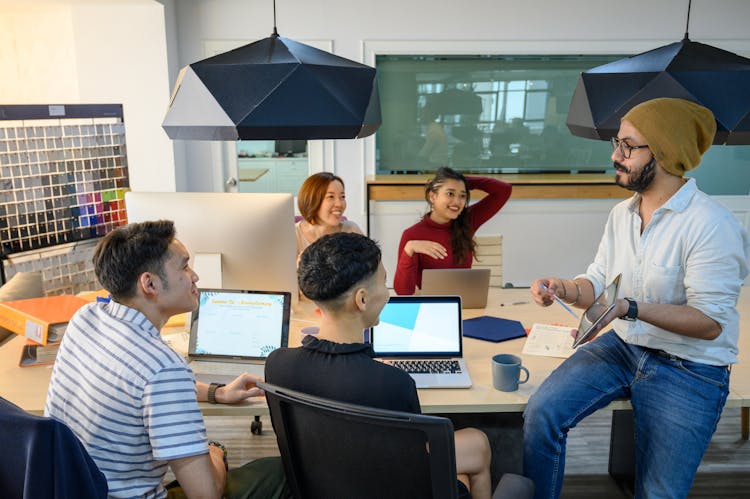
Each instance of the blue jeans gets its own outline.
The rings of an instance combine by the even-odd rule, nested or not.
[[[727,368],[707,365],[658,355],[653,351],[625,343],[612,330],[578,349],[550,375],[531,398],[524,414],[524,473],[535,482],[535,498],[557,498],[560,494],[563,480],[567,434],[579,421],[618,398],[630,398],[633,409],[635,428],[636,477],[635,498],[685,498],[689,492],[695,473],[718,422],[728,394],[729,372]]]

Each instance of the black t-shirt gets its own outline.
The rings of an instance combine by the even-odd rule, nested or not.
[[[412,378],[406,373],[394,367],[377,361],[373,359],[374,354],[370,345],[361,343],[343,344],[318,339],[309,335],[302,340],[302,346],[298,348],[279,348],[272,352],[266,360],[265,371],[265,379],[270,383],[308,394],[348,403],[391,410],[415,413],[421,413],[416,387]],[[471,499],[471,495],[465,485],[457,480],[458,499]]]
[[[414,413],[421,413],[416,387],[411,377],[401,370],[374,360],[371,346],[363,343],[342,344],[316,338],[308,335],[303,339],[301,348],[281,348],[272,352],[266,360],[265,371],[265,379],[270,383],[305,393],[338,401],[379,408]]]

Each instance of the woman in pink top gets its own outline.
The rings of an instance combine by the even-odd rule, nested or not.
[[[478,228],[498,212],[510,197],[512,185],[495,179],[482,177],[468,177],[447,167],[437,169],[435,177],[425,187],[425,198],[430,206],[430,211],[417,223],[404,231],[399,245],[398,262],[394,280],[394,289],[398,295],[412,295],[421,284],[422,269],[471,268],[475,247],[474,234]],[[469,207],[470,189],[478,189],[487,193],[486,197]]]
[[[295,224],[298,258],[304,249],[323,235],[340,232],[349,232],[362,233],[359,227],[353,222],[345,219],[343,215],[347,205],[345,196],[344,183],[340,177],[328,172],[321,172],[308,177],[302,185],[298,194],[298,207],[303,219]]]

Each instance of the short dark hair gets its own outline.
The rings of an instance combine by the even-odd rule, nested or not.
[[[116,299],[134,297],[137,281],[143,272],[155,273],[165,280],[164,263],[168,255],[169,247],[175,238],[175,230],[173,221],[161,220],[130,224],[113,229],[100,241],[95,250],[93,261],[96,276],[102,286]]]
[[[335,301],[357,284],[371,277],[377,272],[381,259],[381,250],[376,242],[365,236],[355,233],[336,233],[323,236],[306,248],[301,255],[298,270],[298,278],[300,289],[304,295],[316,302],[330,302],[333,307],[337,306]]]
[[[318,223],[317,216],[318,212],[326,195],[329,185],[334,181],[339,181],[344,187],[344,182],[340,177],[329,172],[320,172],[308,177],[303,183],[298,193],[298,207],[303,218],[309,223],[314,224]]]

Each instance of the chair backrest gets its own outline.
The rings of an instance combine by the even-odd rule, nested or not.
[[[502,235],[493,235],[491,236],[475,236],[475,240],[477,244],[474,261],[472,267],[475,268],[488,268],[491,270],[490,287],[503,287],[502,258]]]
[[[4,498],[30,499],[34,498],[71,499],[106,498],[108,490],[106,479],[72,431],[63,423],[53,419],[31,415],[0,396],[0,441],[7,455],[0,463],[0,489]]]
[[[258,383],[265,392],[288,483],[296,498],[320,498],[343,497],[371,498],[394,497],[427,498],[457,498],[454,439],[452,422],[446,418],[385,410],[344,403],[305,394],[266,383]]]

